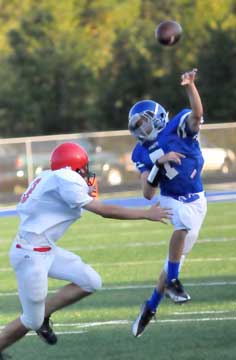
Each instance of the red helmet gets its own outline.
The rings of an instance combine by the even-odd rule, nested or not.
[[[72,170],[77,171],[83,169],[83,170],[87,167],[88,163],[88,155],[84,148],[79,145],[75,143],[71,143],[67,142],[60,145],[55,148],[52,153],[51,156],[50,160],[51,170],[57,170],[66,167],[71,167]]]

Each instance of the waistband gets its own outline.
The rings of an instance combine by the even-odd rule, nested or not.
[[[195,201],[199,199],[204,197],[205,196],[205,192],[203,190],[202,192],[196,193],[190,193],[183,195],[177,196],[179,195],[170,195],[168,196],[176,200],[180,201],[184,203],[190,203]],[[167,195],[162,195],[165,196]]]
[[[16,248],[20,249],[33,250],[31,251],[42,252],[47,252],[51,250],[51,247],[32,247],[28,245],[23,245],[23,246],[19,244],[16,244]]]
[[[14,242],[16,246],[16,248],[40,252],[45,252],[49,251],[54,247],[49,243],[44,240],[46,239],[40,238],[37,240],[39,241],[34,241],[32,242],[28,240],[22,236],[18,233],[15,238],[15,240]]]

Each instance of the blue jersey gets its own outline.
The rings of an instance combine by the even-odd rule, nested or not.
[[[187,123],[188,116],[191,112],[191,109],[184,109],[171,119],[163,130],[158,135],[156,139],[152,142],[148,141],[136,144],[132,154],[132,160],[136,165],[137,168],[141,173],[145,171],[150,171],[156,159],[165,154],[171,151],[178,152],[186,156],[182,159],[180,165],[173,162],[167,163],[160,167],[159,174],[159,181],[161,194],[167,196],[178,197],[203,191],[203,186],[201,178],[201,173],[204,162],[199,143],[197,137],[198,133],[193,133],[190,129]]]

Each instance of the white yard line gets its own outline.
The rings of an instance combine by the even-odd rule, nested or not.
[[[136,266],[143,265],[164,263],[163,259],[161,260],[157,260],[137,261],[124,262],[104,263],[95,263],[91,264],[92,266],[97,267],[113,267]],[[227,261],[227,262],[231,261],[234,262],[236,261],[236,257],[221,257],[209,258],[205,257],[203,258],[187,259],[186,258],[185,263],[204,262],[204,263],[211,262],[219,262],[223,261],[223,262]]]
[[[236,320],[236,316],[228,316],[226,317],[210,317],[196,318],[174,319],[162,319],[154,320],[150,321],[153,323],[157,322],[159,324],[178,323],[184,323],[191,322],[196,323],[200,322],[221,321],[234,321]],[[54,327],[60,327],[64,328],[69,327],[73,327],[81,329],[85,329],[93,327],[97,327],[115,325],[129,325],[133,322],[129,320],[110,320],[112,321],[94,322],[81,323],[63,324],[54,324]],[[60,331],[56,332],[57,335],[74,334],[79,334],[86,333],[86,331],[82,330],[68,330],[66,331]],[[27,336],[33,336],[37,334],[34,332],[30,332]],[[0,329],[3,329],[5,325],[4,326],[0,326]]]
[[[87,332],[88,331],[80,330],[77,330],[73,331],[60,331],[55,333],[58,335],[64,335],[79,334],[86,334]],[[38,335],[34,332],[30,332],[25,336],[36,336]]]
[[[163,263],[163,260],[154,260],[150,261],[146,261],[128,262],[106,263],[96,263],[90,264],[94,267],[110,267],[112,266],[113,268],[117,266],[119,267],[128,266],[136,266],[148,264],[154,264]],[[223,257],[207,258],[203,257],[205,258],[186,259],[185,263],[204,262],[222,262],[220,261],[234,262],[236,261],[236,257]],[[0,268],[0,272],[13,272],[13,269],[10,267],[2,268],[4,267]]]
[[[225,314],[234,312],[231,310],[214,310],[210,311],[211,310],[207,311],[200,311],[184,312],[174,312],[170,314],[173,315],[200,315],[205,314],[203,315],[210,314]]]
[[[190,283],[186,282],[185,285],[187,287],[192,287],[217,286],[229,286],[236,285],[236,281],[228,281],[230,282],[222,281],[217,281],[213,282],[202,282]],[[137,285],[119,286],[109,287],[105,287],[101,290],[109,291],[116,290],[120,290],[139,289],[153,288],[154,285],[153,284],[151,285]]]
[[[125,325],[131,323],[131,321],[127,320],[112,320],[108,321],[104,321],[98,322],[100,321],[94,322],[81,323],[63,324],[55,324],[52,326],[59,327],[66,327],[68,326],[80,328],[86,328],[99,326],[114,325],[120,324],[121,325]]]
[[[187,287],[196,287],[223,286],[234,286],[236,285],[236,281],[216,281],[214,282],[202,282],[190,283],[186,282],[185,285]],[[150,284],[151,285],[134,285],[120,286],[104,287],[99,291],[114,291],[131,290],[148,289],[152,289],[154,285]],[[16,296],[19,294],[16,292],[0,292],[0,297]],[[57,290],[49,290],[48,293],[51,294],[57,292]]]
[[[164,240],[149,242],[142,242],[144,241],[131,243],[118,244],[96,245],[90,245],[74,247],[68,247],[67,250],[70,251],[84,251],[89,252],[89,251],[113,249],[120,248],[122,247],[122,249],[126,248],[145,247],[153,247],[166,246],[168,242],[168,239]],[[213,243],[218,243],[231,242],[236,241],[236,237],[221,237],[217,238],[209,238],[199,239],[196,244]],[[0,257],[3,257],[8,256],[8,252],[4,251],[6,252],[1,251],[0,253]]]
[[[234,321],[236,320],[236,316],[232,316],[230,317],[226,317],[208,318],[210,317],[204,318],[197,318],[179,319],[174,319],[158,320],[158,323],[176,323],[193,322],[200,322],[217,321],[227,321],[231,320]]]

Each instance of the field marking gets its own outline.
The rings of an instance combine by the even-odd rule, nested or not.
[[[235,311],[229,310],[209,310],[207,311],[200,311],[184,312],[173,312],[172,315],[197,315],[195,314],[199,315],[204,314],[204,315],[209,314],[222,314],[231,313]]]
[[[158,320],[158,322],[163,323],[170,323],[193,322],[199,322],[216,321],[227,321],[231,320],[235,321],[236,320],[236,316],[231,316],[233,317],[225,317],[209,318],[198,318],[180,319],[174,319]]]
[[[86,328],[99,326],[114,325],[120,324],[121,325],[126,324],[124,325],[131,323],[131,321],[127,320],[111,320],[109,321],[102,321],[83,323],[77,323],[67,324],[59,323],[52,325],[55,327],[70,327]]]
[[[146,247],[156,247],[169,245],[168,244],[169,239],[167,237],[166,240],[157,241],[151,242],[138,242],[122,244],[112,244],[102,245],[80,246],[76,247],[68,248],[69,251],[82,251],[80,250],[86,251],[103,250],[117,248],[125,248]],[[223,242],[227,242],[236,241],[236,237],[228,237],[230,238],[224,237],[221,237],[217,238],[206,238],[197,240],[196,244],[200,244],[217,242],[218,243]],[[236,228],[236,226],[233,226],[233,228]]]
[[[56,332],[57,335],[64,335],[79,334],[85,334],[88,332],[84,330],[76,330],[74,331],[64,331]],[[34,332],[30,332],[25,335],[27,336],[39,336]],[[0,327],[0,329],[2,328],[4,327]]]
[[[121,262],[107,263],[92,263],[91,265],[94,267],[113,267],[134,266],[144,265],[153,264],[160,264],[164,263],[164,259],[160,260],[134,261]],[[234,262],[236,261],[236,257],[230,257],[230,258],[226,256],[226,257],[209,258],[205,257],[205,258],[186,259],[185,262],[186,263],[203,262],[207,263],[208,262],[213,262],[230,261]]]
[[[118,248],[119,250],[122,246],[122,249],[126,248],[145,247],[153,247],[166,246],[168,243],[168,238],[165,240],[149,242],[139,242],[119,244],[96,245],[91,245],[72,247],[68,247],[67,250],[70,251],[90,251],[101,250],[114,249]],[[200,239],[195,243],[197,244],[212,243],[217,242],[215,243],[236,241],[236,237],[218,237],[214,238],[206,238]],[[4,252],[0,251],[0,257],[4,257],[8,255],[10,253],[8,252]]]
[[[90,264],[91,266],[96,267],[120,267],[125,265],[126,266],[134,266],[150,264],[155,264],[164,263],[164,260],[148,260],[146,261],[138,261],[134,262],[132,261],[112,263],[94,263]],[[204,257],[206,258],[199,258],[187,259],[186,258],[185,263],[204,262],[218,262],[225,261],[230,262],[228,261],[234,262],[236,261],[236,257],[220,257],[210,258]],[[14,272],[12,268],[10,267],[5,267],[7,268],[2,267],[1,269],[0,267],[0,272]]]
[[[208,282],[190,283],[185,283],[186,288],[187,287],[191,287],[217,286],[227,286],[236,285],[236,281],[228,281],[230,282],[222,281],[217,281],[213,282]],[[155,286],[153,285],[128,285],[126,286],[105,287],[100,290],[106,291],[123,290],[142,289],[147,289],[152,288]]]
[[[213,282],[203,282],[189,283],[185,283],[186,288],[187,287],[191,287],[218,286],[234,286],[236,285],[236,281],[217,281]],[[108,287],[104,287],[99,291],[115,291],[130,290],[149,289],[153,289],[154,285],[150,284],[151,285],[134,285],[120,286]],[[17,296],[19,292],[0,292],[0,297]],[[48,291],[48,294],[52,294],[57,292],[59,288],[57,289]]]
[[[103,202],[108,204],[125,206],[130,207],[139,207],[139,206],[143,207],[148,206],[154,204],[158,201],[159,198],[157,194],[151,201],[150,201],[142,197],[134,197],[122,198],[104,199],[102,200]],[[231,202],[236,200],[236,192],[234,191],[214,191],[210,192],[206,192],[206,196],[207,200],[208,203],[221,202]],[[1,209],[0,210],[0,216],[2,217],[13,216],[17,216],[16,207],[17,206],[12,206],[14,207],[9,207]]]
[[[153,323],[157,322],[158,323],[175,323],[192,322],[196,322],[217,321],[226,321],[231,320],[235,321],[236,320],[236,316],[232,316],[230,317],[219,317],[213,318],[209,317],[203,318],[197,318],[177,319],[165,319],[161,320],[161,319],[150,321]],[[99,326],[110,325],[125,325],[133,323],[131,322],[133,321],[125,320],[111,320],[113,321],[97,322],[88,323],[84,323],[72,324],[75,326],[81,328],[86,328]],[[60,325],[64,326],[63,324]],[[58,326],[60,326],[59,323]]]
[[[194,322],[198,323],[199,322],[222,321],[236,321],[236,316],[230,316],[225,317],[214,317],[197,318],[175,319],[165,319],[151,320],[151,323],[165,324],[172,323],[185,323]],[[85,329],[93,327],[97,327],[115,325],[128,325],[132,324],[132,321],[128,320],[109,320],[111,321],[91,322],[84,323],[62,324],[54,324],[54,327],[73,327],[81,329]],[[87,333],[87,331],[79,330],[69,330],[67,331],[62,331],[56,332],[57,335],[74,334],[80,334]],[[38,335],[34,332],[31,332],[26,335],[30,336],[34,336]],[[0,326],[0,329],[2,329],[7,325],[2,325],[4,326]]]
[[[144,246],[145,247],[154,247],[165,246],[168,244],[168,240],[161,240],[163,241],[155,242],[138,242],[127,244],[100,245],[96,246],[90,245],[92,246],[84,246],[72,248],[67,248],[68,251],[77,251],[84,250],[88,251],[103,250],[115,248],[125,248],[140,247]],[[236,241],[236,237],[218,237],[216,238],[206,238],[200,239],[195,243],[197,244],[212,243],[220,243]],[[3,257],[8,256],[9,252],[4,252],[0,251],[0,257]],[[5,270],[2,270],[0,267],[0,272]]]

